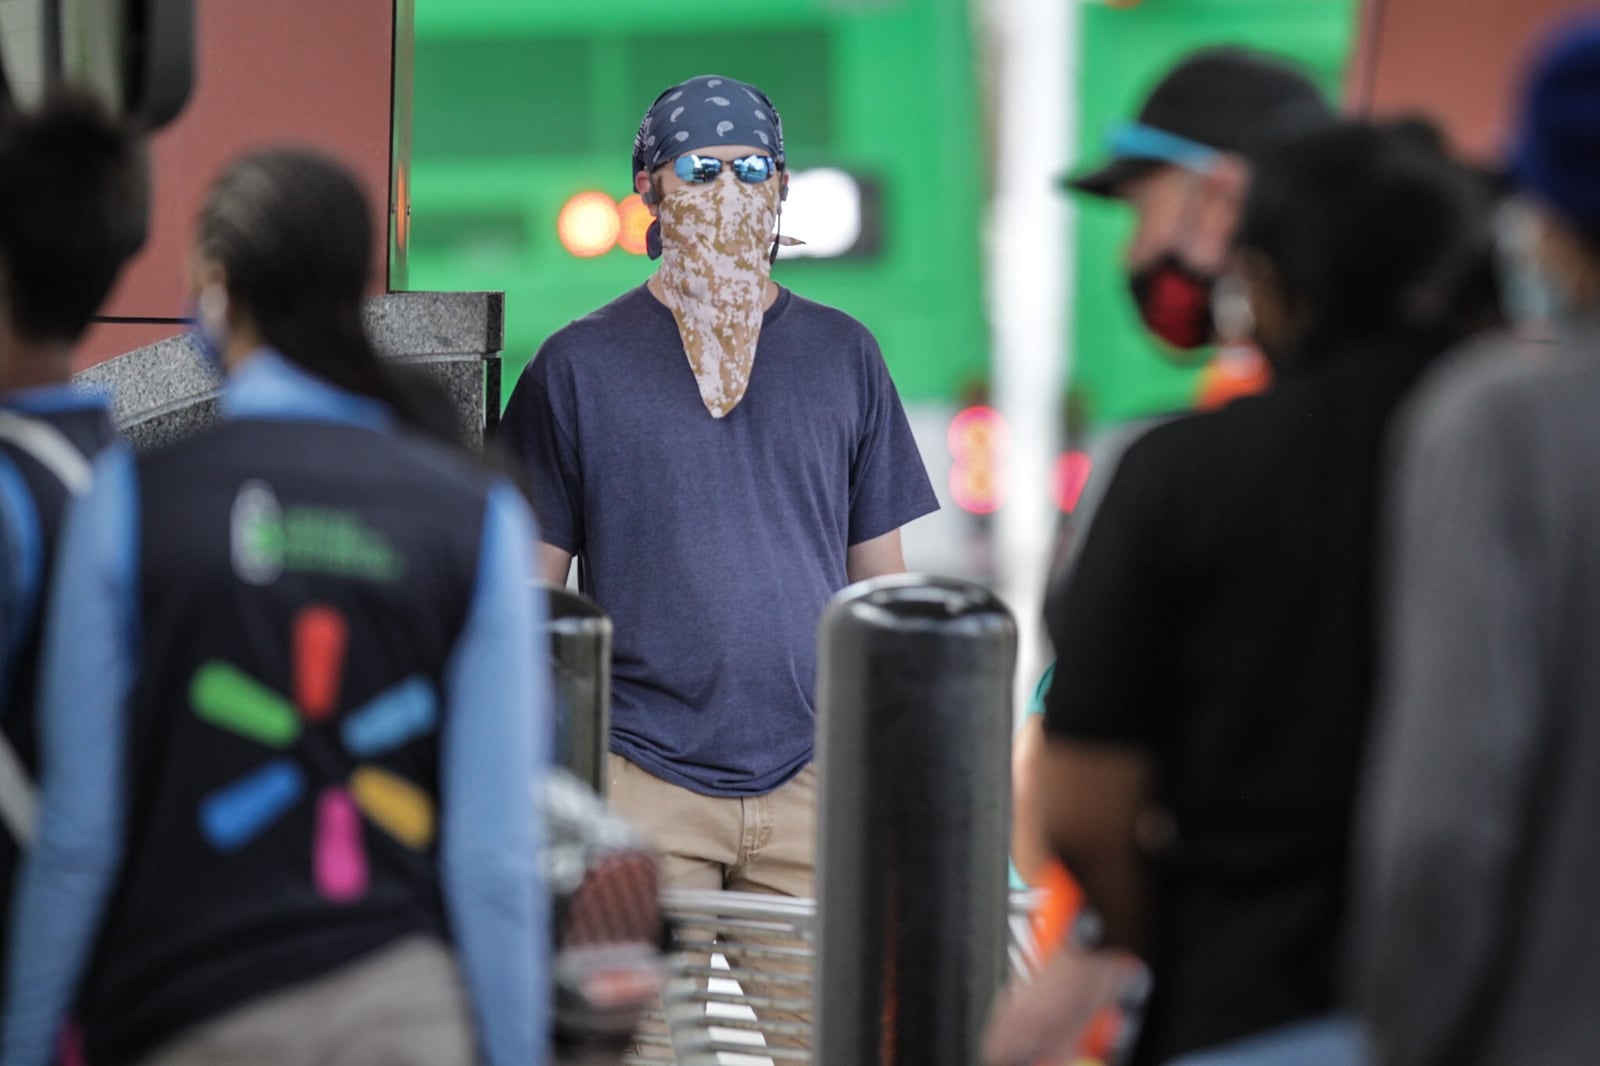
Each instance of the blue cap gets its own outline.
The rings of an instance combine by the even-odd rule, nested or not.
[[[1519,127],[1510,165],[1513,182],[1585,233],[1600,233],[1600,18],[1590,16],[1566,23],[1538,50],[1523,98]]]

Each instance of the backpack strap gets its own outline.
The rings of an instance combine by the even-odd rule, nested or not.
[[[62,484],[71,496],[78,496],[89,487],[92,477],[92,464],[60,430],[47,422],[0,409],[0,441],[9,442],[34,459]],[[0,732],[0,821],[21,847],[30,847],[36,837],[37,789],[16,749],[4,734]]]
[[[12,443],[38,461],[60,481],[72,495],[79,495],[88,488],[92,477],[92,467],[90,462],[59,429],[49,423],[12,412],[0,410],[0,440]]]

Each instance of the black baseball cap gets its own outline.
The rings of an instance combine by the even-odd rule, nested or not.
[[[1286,62],[1235,46],[1203,49],[1184,58],[1154,87],[1137,115],[1137,124],[1206,148],[1252,158],[1280,143],[1333,122],[1333,112],[1323,95],[1304,73]],[[1116,197],[1125,183],[1169,159],[1137,150],[1113,148],[1113,158],[1089,173],[1063,178],[1062,186],[1096,196]]]

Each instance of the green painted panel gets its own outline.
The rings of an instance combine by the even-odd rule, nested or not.
[[[579,35],[540,38],[516,37],[483,40],[418,38],[415,47],[415,69],[424,80],[414,100],[414,133],[413,158],[419,162],[436,159],[532,156],[553,146],[594,150],[598,131],[593,96],[571,90],[574,84],[582,85],[593,60],[594,42]]]

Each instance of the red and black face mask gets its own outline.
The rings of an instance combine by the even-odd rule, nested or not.
[[[1179,349],[1190,350],[1209,344],[1215,339],[1212,315],[1212,291],[1216,279],[1201,273],[1181,261],[1174,252],[1169,253],[1134,272],[1129,276],[1129,286],[1142,320],[1150,331],[1168,344]]]

